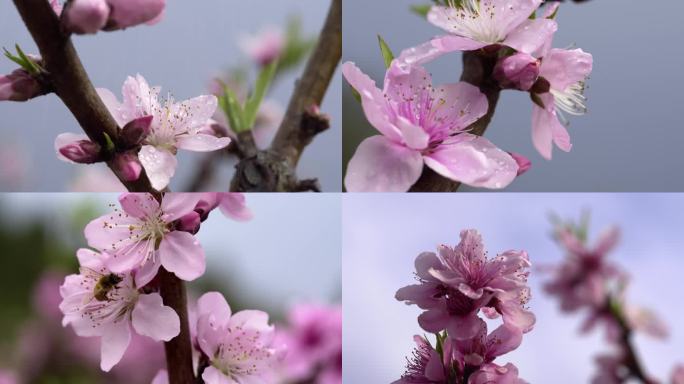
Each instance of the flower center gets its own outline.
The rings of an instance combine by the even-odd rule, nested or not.
[[[582,115],[587,112],[586,103],[586,97],[584,96],[585,84],[582,80],[561,91],[551,88],[550,91],[555,99],[555,104],[557,108],[572,115]]]
[[[263,361],[270,357],[269,350],[260,346],[258,341],[260,337],[260,332],[251,330],[249,331],[243,330],[240,326],[233,329],[230,328],[226,331],[232,335],[231,340],[224,344],[221,344],[212,362],[213,366],[218,369],[227,376],[235,380],[241,377],[254,375],[258,373],[261,367]]]
[[[452,33],[462,36],[471,38],[477,41],[494,44],[499,42],[505,39],[505,28],[497,12],[502,12],[511,11],[515,8],[512,4],[499,9],[489,0],[447,0],[448,8],[444,10],[446,18],[451,22]]]
[[[97,271],[89,268],[82,267],[81,270],[82,279],[81,284],[84,290],[92,292],[90,296],[83,304],[76,308],[77,311],[82,313],[90,319],[96,327],[106,323],[122,321],[128,313],[133,310],[138,297],[138,291],[134,288],[130,279],[126,279],[124,276],[111,273],[104,268]]]

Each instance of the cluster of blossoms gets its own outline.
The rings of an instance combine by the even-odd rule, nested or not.
[[[72,162],[89,164],[105,160],[113,156],[115,171],[127,181],[137,180],[144,169],[153,187],[160,191],[166,188],[174,175],[177,165],[176,153],[178,149],[203,152],[218,150],[226,147],[232,139],[226,137],[219,137],[212,127],[213,123],[212,117],[217,110],[217,98],[212,95],[203,95],[178,103],[171,97],[161,100],[159,96],[160,87],[151,87],[140,74],[135,77],[128,77],[122,88],[123,99],[120,103],[111,91],[101,88],[97,90],[100,97],[120,127],[118,142],[112,155],[84,135],[67,133],[59,135],[55,141],[55,149],[60,159]]]
[[[425,165],[446,178],[476,187],[497,189],[505,187],[530,167],[530,162],[522,156],[505,152],[487,140],[469,132],[469,127],[489,112],[490,106],[486,97],[478,87],[464,82],[435,86],[423,65],[445,54],[456,51],[470,52],[493,64],[487,76],[502,89],[516,89],[530,93],[533,102],[532,137],[534,145],[543,157],[551,159],[553,143],[565,152],[571,149],[570,138],[564,124],[563,112],[577,115],[585,113],[584,83],[592,69],[592,56],[579,49],[570,50],[550,48],[558,25],[554,19],[558,9],[558,3],[552,3],[537,12],[544,0],[463,0],[432,6],[426,20],[449,33],[403,51],[387,68],[383,90],[378,89],[373,81],[350,62],[343,64],[343,74],[352,87],[358,92],[367,120],[382,134],[363,141],[350,161],[344,184],[349,191],[407,191],[419,178]]]
[[[440,245],[438,254],[427,252],[420,254],[415,261],[417,284],[404,287],[397,291],[395,299],[419,306],[424,311],[417,320],[424,331],[436,334],[436,344],[432,345],[425,337],[415,336],[417,347],[404,375],[394,383],[400,384],[419,383],[467,384],[502,383],[524,383],[518,376],[517,368],[512,364],[500,365],[495,363],[495,359],[515,349],[521,344],[523,335],[533,329],[535,317],[526,306],[530,298],[530,290],[527,285],[530,263],[526,252],[509,250],[498,255],[494,258],[488,258],[479,233],[474,230],[461,231],[461,242],[455,247]],[[488,319],[502,318],[503,322],[493,332],[488,332],[488,323],[479,316],[480,312]]]
[[[90,249],[80,249],[77,253],[81,273],[67,276],[60,290],[62,300],[59,307],[63,314],[63,326],[71,325],[78,336],[101,338],[101,369],[107,372],[121,360],[131,340],[131,331],[158,341],[169,341],[180,333],[180,318],[173,309],[165,305],[159,292],[160,281],[156,278],[161,267],[183,280],[193,281],[205,272],[205,258],[203,249],[194,236],[213,209],[218,208],[228,217],[243,221],[251,218],[251,212],[245,207],[244,195],[225,193],[183,194],[166,193],[158,200],[151,194],[124,193],[119,198],[121,207],[90,222],[84,232]],[[202,375],[207,384],[252,382],[273,373],[272,367],[283,353],[271,346],[275,335],[273,326],[268,324],[268,315],[260,311],[244,311],[231,315],[230,309],[224,298],[218,293],[207,293],[198,301],[197,323],[193,323],[197,344],[209,363]]]
[[[633,347],[626,341],[633,332],[640,332],[658,339],[666,339],[669,333],[667,326],[650,310],[635,306],[625,300],[625,293],[629,278],[624,271],[608,259],[607,254],[614,249],[619,242],[620,232],[616,227],[609,228],[600,235],[593,247],[587,244],[588,221],[584,219],[581,224],[558,221],[553,236],[566,252],[565,260],[551,270],[552,277],[544,286],[545,292],[559,300],[561,311],[568,313],[584,312],[587,316],[580,330],[584,334],[599,326],[604,328],[607,341],[611,346],[612,352],[597,356],[596,361],[599,369],[592,381],[597,384],[619,384],[629,382],[630,378],[637,378],[646,382],[656,382],[646,374],[640,365]],[[678,383],[677,372],[681,375],[681,370],[676,369],[671,382]]]

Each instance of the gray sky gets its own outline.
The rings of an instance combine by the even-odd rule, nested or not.
[[[120,98],[121,86],[127,75],[143,74],[151,84],[163,86],[163,92],[170,91],[178,99],[187,99],[207,92],[206,86],[210,78],[228,66],[246,61],[236,42],[238,34],[245,32],[255,32],[265,25],[283,25],[290,15],[300,15],[306,34],[319,34],[330,2],[318,0],[281,0],[257,7],[250,1],[224,0],[204,0],[200,1],[168,1],[165,20],[154,27],[141,26],[121,32],[75,37],[75,44],[95,86],[112,89]],[[54,138],[61,132],[79,132],[80,128],[67,110],[53,94],[25,103],[0,103],[0,142],[23,150],[28,163],[27,180],[18,187],[0,181],[0,190],[62,191],[79,167],[55,159],[53,147]],[[326,191],[339,191],[341,187],[340,160],[341,80],[336,76],[321,109],[332,116],[332,129],[318,136],[304,153],[298,170],[301,178],[318,177]],[[10,1],[1,1],[0,6],[0,46],[13,47],[16,42],[27,52],[37,52],[34,44]],[[170,187],[175,190],[184,185],[193,169],[192,163],[201,158],[200,154],[180,150],[179,167]],[[277,84],[271,96],[285,107],[300,69]],[[222,170],[223,182],[214,188],[227,189],[229,175],[233,173],[231,165]],[[15,67],[11,61],[1,58],[0,73],[7,73]]]
[[[505,150],[521,153],[532,160],[533,168],[509,187],[509,191],[684,191],[684,179],[681,172],[684,160],[679,154],[684,143],[680,109],[684,102],[679,86],[684,83],[684,57],[680,50],[684,27],[679,17],[684,11],[684,2],[668,0],[653,2],[617,0],[595,0],[579,5],[566,2],[561,8],[558,19],[560,25],[554,45],[563,49],[573,44],[594,55],[594,70],[588,83],[589,115],[572,119],[569,130],[574,146],[569,154],[554,149],[554,159],[550,162],[541,158],[531,146],[531,103],[527,94],[510,91],[504,92],[494,119],[485,136]],[[395,52],[427,40],[441,31],[408,11],[408,6],[419,2],[412,0],[344,0],[344,15],[355,15],[344,19],[344,61],[354,61],[381,86],[384,68],[377,44],[376,34],[381,34]],[[344,85],[344,165],[362,138],[377,133],[366,122],[359,105]],[[456,82],[460,75],[460,52],[441,58],[428,66],[437,83]]]

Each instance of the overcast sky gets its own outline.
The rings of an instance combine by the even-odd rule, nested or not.
[[[102,33],[95,36],[81,36],[73,38],[84,65],[95,85],[111,89],[120,97],[121,86],[126,77],[138,73],[143,74],[152,85],[162,85],[164,95],[168,90],[178,99],[186,99],[205,93],[209,79],[225,68],[247,60],[238,47],[237,38],[242,33],[255,32],[268,25],[284,25],[290,15],[300,15],[306,34],[318,35],[330,2],[322,0],[280,0],[255,7],[253,1],[225,0],[204,0],[200,1],[168,1],[164,21],[154,27],[140,26],[122,32]],[[0,190],[53,191],[65,190],[79,167],[56,160],[53,147],[54,138],[61,132],[80,132],[75,120],[54,95],[23,103],[0,103]],[[299,166],[299,177],[319,177],[324,190],[339,191],[341,187],[341,127],[341,80],[336,75],[321,109],[332,116],[332,129],[318,136],[305,152]],[[11,1],[1,1],[0,6],[0,47],[12,48],[16,42],[27,52],[38,52]],[[201,154],[180,151],[178,174],[171,183],[171,190],[177,190],[185,185],[194,168],[192,164],[201,158]],[[302,68],[276,84],[271,96],[285,108],[293,89],[293,85]],[[2,179],[3,168],[12,168],[18,160],[27,168],[26,178],[17,186]],[[233,165],[227,165],[221,170],[222,182],[214,186],[215,190],[226,190]],[[16,65],[2,57],[0,61],[0,73],[9,73]],[[6,155],[17,150],[19,154]]]

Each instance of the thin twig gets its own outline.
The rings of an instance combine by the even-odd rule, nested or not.
[[[51,83],[56,94],[64,103],[74,116],[90,139],[99,144],[104,149],[107,145],[106,133],[116,145],[119,127],[99,97],[84,68],[68,34],[61,27],[60,20],[46,0],[13,0],[17,9],[38,47],[42,57],[46,71],[46,77]],[[107,161],[108,165],[129,191],[141,192],[150,191],[151,187],[148,179],[144,171],[137,181],[128,181],[122,178],[116,171],[111,161]]]
[[[624,365],[629,371],[629,375],[634,378],[645,384],[658,384],[658,382],[649,377],[639,357],[635,346],[633,342],[633,332],[623,312],[618,309],[620,308],[612,305],[613,299],[609,299],[605,310],[614,320],[618,325],[620,329],[620,338],[619,343],[623,353],[624,353]]]
[[[461,80],[479,87],[488,100],[489,106],[487,113],[468,128],[471,133],[480,136],[484,134],[492,119],[495,113],[501,90],[498,84],[493,80],[492,73],[494,67],[496,63],[496,58],[479,51],[477,52],[464,52],[463,57],[463,71],[461,76]],[[411,187],[410,192],[454,192],[458,190],[461,185],[461,183],[446,178],[438,174],[428,167],[424,166],[423,172],[419,180]]]
[[[312,130],[305,112],[313,106],[319,106],[322,102],[341,58],[342,44],[342,0],[332,0],[326,20],[315,49],[308,61],[303,74],[297,83],[284,118],[272,143],[270,149],[250,154],[251,149],[255,148],[249,142],[250,138],[245,138],[248,142],[238,144],[246,156],[236,165],[236,172],[231,183],[231,191],[240,192],[268,191],[273,192],[300,191],[302,187],[296,176],[297,165],[303,151],[322,130]]]

